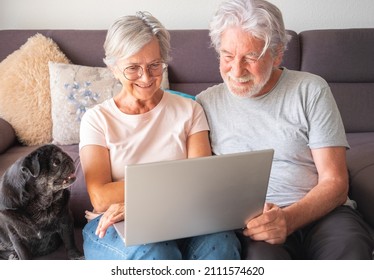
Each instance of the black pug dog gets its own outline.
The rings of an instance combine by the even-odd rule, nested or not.
[[[69,201],[70,193],[67,188],[75,181],[75,167],[71,157],[54,144],[41,146],[25,157],[21,158],[8,168],[0,180],[0,259],[29,259],[51,253],[64,243],[69,259],[83,259],[83,255],[76,247],[73,228],[73,218],[69,208]]]

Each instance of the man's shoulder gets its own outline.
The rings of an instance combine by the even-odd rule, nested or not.
[[[285,69],[285,75],[287,82],[294,81],[298,83],[308,83],[316,84],[324,86],[328,85],[324,78],[318,75],[309,72],[294,70]]]
[[[208,88],[201,92],[196,96],[196,100],[198,101],[210,99],[214,96],[215,97],[220,94],[224,93],[225,89],[225,87],[224,83],[219,83],[221,84],[214,85]]]

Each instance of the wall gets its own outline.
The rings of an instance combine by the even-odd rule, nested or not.
[[[121,15],[132,14],[139,10],[146,10],[154,14],[168,29],[200,29],[207,28],[209,21],[217,6],[223,0],[112,0],[0,0],[0,29],[28,29],[37,28],[46,29],[50,28],[65,29],[107,29],[113,20]],[[269,0],[282,10],[286,27],[298,32],[309,29],[374,27],[374,0]]]

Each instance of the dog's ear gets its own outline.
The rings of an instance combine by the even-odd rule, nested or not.
[[[39,176],[40,170],[39,158],[38,154],[32,154],[28,156],[23,160],[21,168],[21,172],[26,176],[26,180],[30,179],[30,177],[37,178],[35,177]]]
[[[16,161],[13,165],[9,167],[0,180],[0,210],[12,209],[16,209],[25,205],[30,198],[31,193],[29,193],[27,186],[28,182],[39,176],[40,171],[39,156],[37,153],[32,153],[27,156]]]
[[[22,161],[19,160],[9,167],[0,180],[0,210],[16,209],[22,206],[28,199],[28,195],[26,189],[25,191],[25,186],[27,182],[26,178],[24,177],[28,177],[22,174],[21,167]]]

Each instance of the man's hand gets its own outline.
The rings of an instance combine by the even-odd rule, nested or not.
[[[274,204],[269,203],[265,203],[263,213],[259,216],[251,220],[247,224],[247,228],[243,232],[244,235],[249,237],[253,240],[258,241],[264,241],[271,244],[283,244],[287,237],[287,224],[285,215],[282,209]]]

